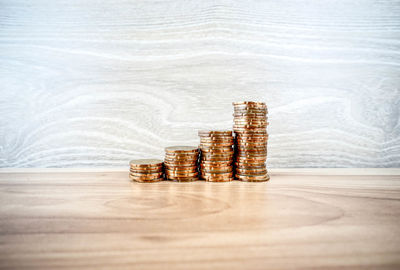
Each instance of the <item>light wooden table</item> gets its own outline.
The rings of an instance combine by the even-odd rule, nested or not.
[[[187,269],[357,269],[400,269],[400,171],[396,169],[347,170],[343,169],[272,170],[270,182],[266,183],[209,183],[205,182],[183,183],[164,182],[149,184],[132,183],[128,179],[128,170],[5,170],[0,171],[0,268],[7,269]]]

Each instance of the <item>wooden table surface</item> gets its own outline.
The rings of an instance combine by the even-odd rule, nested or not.
[[[7,269],[249,269],[360,269],[400,269],[400,171],[396,169],[347,170],[339,169],[317,170],[272,170],[270,183],[247,183],[235,181],[230,183],[209,183],[205,182],[181,183],[165,182],[146,184],[129,182],[127,170],[25,170],[0,170],[0,269]]]

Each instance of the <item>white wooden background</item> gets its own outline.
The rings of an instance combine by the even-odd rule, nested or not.
[[[232,127],[232,101],[259,100],[267,102],[270,113],[269,167],[400,167],[400,1],[345,0],[331,1],[309,0],[238,1],[181,0],[163,1],[25,0],[0,0],[0,167],[50,167],[125,166],[132,158],[163,157],[163,148],[172,145],[194,145],[198,143],[197,130]]]

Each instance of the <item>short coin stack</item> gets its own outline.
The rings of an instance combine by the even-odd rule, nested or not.
[[[187,146],[174,146],[165,148],[165,158],[164,162],[166,179],[175,181],[184,182],[193,181],[198,180],[198,171],[197,167],[199,154],[199,150],[197,147]]]
[[[261,102],[234,102],[234,124],[236,152],[235,161],[235,177],[240,180],[245,181],[269,181],[269,176],[266,167],[268,133],[266,129],[268,124],[267,112],[268,113],[266,104]]]
[[[201,156],[200,163],[200,170],[201,178],[213,182],[225,182],[233,180],[233,166],[232,168],[234,150],[232,149],[234,143],[233,138],[232,131],[228,130],[219,131],[215,130],[209,131],[199,131]]]
[[[163,162],[162,160],[154,159],[139,159],[135,160],[131,160],[130,163],[130,175],[129,173],[130,179],[131,179],[138,182],[153,182],[162,181],[163,179]]]

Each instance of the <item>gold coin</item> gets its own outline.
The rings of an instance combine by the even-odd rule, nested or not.
[[[226,165],[220,166],[208,165],[200,164],[200,169],[211,170],[215,170],[222,169],[220,170],[232,168],[232,165]]]
[[[200,166],[201,167],[219,167],[232,166],[233,162],[233,160],[228,160],[230,161],[214,162],[201,161]]]
[[[181,168],[195,168],[197,167],[197,163],[193,164],[193,163],[188,164],[184,164],[180,163],[182,164],[166,164],[168,165],[164,168],[171,168],[171,169],[175,167],[179,168],[183,167]]]
[[[166,170],[165,173],[165,175],[171,176],[186,177],[190,176],[194,176],[198,175],[198,172],[196,171],[174,171]]]
[[[150,180],[154,179],[161,178],[163,174],[162,173],[158,174],[154,174],[150,175],[151,174],[143,175],[139,175],[130,173],[129,176],[133,179],[138,180],[136,179],[143,180]]]
[[[197,178],[199,177],[169,177],[171,178],[167,178],[167,180],[178,182],[191,182],[200,180]]]
[[[268,145],[267,142],[250,142],[252,143],[240,141],[236,143],[236,147],[239,148],[253,148],[258,149],[263,148],[267,148]]]
[[[233,177],[233,172],[229,172],[217,173],[211,173],[203,172],[201,175],[201,177],[209,177],[220,178],[229,177]]]
[[[242,146],[238,144],[236,149],[238,153],[239,152],[254,152],[263,153],[267,153],[267,148],[266,146],[258,147]]]
[[[198,130],[198,135],[201,136],[232,136],[232,131],[230,130],[200,130],[199,132]]]
[[[200,142],[205,143],[223,142],[228,142],[232,140],[233,140],[233,136],[228,136],[230,137],[199,137],[200,141]]]
[[[245,143],[252,144],[267,144],[268,140],[268,137],[264,138],[260,138],[262,137],[256,139],[252,138],[254,139],[246,139],[241,137],[237,137],[236,142],[236,143],[240,143],[240,144],[244,143],[247,144]]]
[[[214,154],[221,153],[229,153],[233,152],[233,148],[231,147],[221,147],[217,148],[205,148],[201,149],[201,152],[204,153],[216,153]]]
[[[238,132],[255,132],[265,130],[265,127],[259,127],[257,128],[251,127],[252,128],[248,127],[244,128],[242,127],[238,128],[240,127],[234,127],[234,130]]]
[[[198,154],[195,156],[187,156],[183,157],[181,156],[177,156],[165,155],[165,156],[164,160],[179,161],[177,162],[182,161],[193,161],[197,160],[199,155]]]
[[[206,176],[202,175],[201,178],[207,181],[214,182],[228,182],[234,180],[233,175],[229,174],[220,174],[220,176]]]
[[[239,155],[256,154],[267,154],[267,147],[266,147],[260,148],[262,147],[256,148],[242,147],[239,145],[237,145],[236,152]]]
[[[249,182],[259,182],[266,181],[270,180],[270,176],[267,174],[266,174],[262,176],[251,176],[236,174],[235,177],[239,180]]]
[[[198,148],[197,147],[197,151],[193,152],[166,152],[165,155],[166,156],[182,158],[188,158],[197,156],[199,152]]]
[[[201,162],[208,161],[229,161],[233,160],[233,154],[232,156],[226,157],[216,156],[218,157],[202,157]]]
[[[167,163],[178,163],[176,164],[183,163],[196,163],[198,160],[198,156],[197,158],[189,159],[175,159],[167,158],[164,160],[164,164]]]
[[[138,167],[130,166],[130,170],[137,171],[146,172],[157,171],[162,170],[163,166],[151,167]]]
[[[130,166],[133,167],[158,167],[162,166],[163,162],[162,160],[156,159],[138,159],[134,160],[131,160],[130,162]]]
[[[130,169],[130,171],[129,169],[130,173],[139,174],[146,174],[159,173],[161,172],[162,174],[163,170],[162,169],[156,170],[150,170],[152,171],[146,170],[148,171],[134,170]]]
[[[234,107],[234,114],[240,114],[245,113],[249,114],[253,113],[258,114],[266,114],[268,113],[268,109],[266,108],[258,108],[252,107],[254,108],[248,107]]]
[[[257,159],[261,160],[262,159],[266,160],[267,156],[267,154],[266,153],[262,153],[246,152],[241,152],[236,155],[236,160],[239,161],[241,159]]]
[[[266,129],[254,130],[245,130],[247,129],[243,130],[235,131],[236,137],[239,136],[245,137],[250,136],[268,136],[267,130]]]
[[[208,182],[230,182],[234,180],[233,177],[225,178],[215,178],[211,177],[207,178],[208,177],[204,178],[201,178],[207,181]]]
[[[179,169],[184,170],[189,170],[193,168],[197,168],[197,164],[194,164],[190,166],[173,165],[167,165],[166,164],[165,169],[175,170]]]
[[[236,156],[235,159],[236,162],[241,163],[248,163],[255,162],[253,163],[262,162],[266,162],[266,156]]]
[[[260,117],[262,118],[267,116],[268,115],[267,112],[249,112],[245,111],[247,112],[235,112],[231,115],[235,118],[240,118],[244,117],[247,118],[251,118],[255,117],[256,118]]]
[[[198,162],[198,160],[188,161],[182,161],[170,160],[166,160],[164,164],[165,164],[165,166],[196,166]]]
[[[198,152],[198,148],[194,146],[170,146],[165,148],[165,152],[170,153],[185,153]]]
[[[191,170],[174,170],[166,169],[165,172],[166,175],[184,175],[182,176],[197,174],[199,169],[195,168]]]
[[[162,181],[165,179],[163,178],[159,178],[147,180],[140,179],[130,178],[131,180],[142,183],[152,183]]]
[[[261,126],[259,127],[264,127],[269,125],[269,122],[265,121],[265,122],[245,121],[234,121],[233,125],[237,127],[248,126],[256,127]]]
[[[266,106],[266,103],[264,102],[247,101],[241,101],[239,102],[233,102],[231,103],[235,106],[243,106],[241,105],[248,106]]]
[[[199,147],[200,149],[201,150],[205,148],[212,148],[227,147],[231,147],[232,149],[233,142],[229,142],[227,143],[200,143]]]
[[[234,118],[233,123],[241,124],[245,123],[244,124],[250,123],[251,124],[263,124],[268,122],[268,119],[266,118],[253,119],[247,118]]]
[[[267,169],[265,168],[256,169],[240,168],[236,168],[235,170],[237,174],[246,175],[256,175],[265,174],[267,173]]]
[[[270,123],[267,120],[263,121],[257,121],[259,120],[255,121],[241,120],[234,120],[234,125],[267,125]]]
[[[226,169],[212,170],[204,170],[206,169],[201,170],[201,174],[203,175],[215,173],[233,173],[233,169],[231,167],[230,169]]]
[[[264,106],[266,107],[260,106],[262,107],[252,106],[233,106],[234,112],[244,111],[261,112],[266,112],[268,111],[268,107]]]
[[[187,158],[188,159],[174,158],[166,157],[164,160],[164,162],[171,163],[193,163],[197,162],[198,158],[199,157],[193,158],[189,158],[191,159]]]
[[[266,168],[266,161],[264,160],[260,161],[256,161],[242,162],[235,162],[234,164],[236,168]]]

